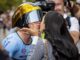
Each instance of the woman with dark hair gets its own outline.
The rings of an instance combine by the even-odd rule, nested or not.
[[[45,29],[45,38],[50,42],[53,49],[53,55],[55,56],[56,60],[78,60],[78,51],[75,44],[74,43],[74,42],[67,29],[65,21],[63,17],[61,17],[63,16],[55,12],[51,11],[49,12],[48,12],[44,19]]]
[[[51,11],[49,12],[45,15],[41,24],[41,32],[44,28],[45,38],[45,40],[43,39],[44,40],[40,39],[38,44],[36,46],[33,54],[30,60],[79,60],[78,57],[78,51],[75,45],[73,40],[68,31],[66,25],[64,18],[62,17],[63,16],[55,12]]]

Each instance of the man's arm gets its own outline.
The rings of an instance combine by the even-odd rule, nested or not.
[[[79,24],[78,20],[74,17],[72,17],[70,18],[71,24],[70,30],[69,30],[71,35],[73,39],[75,44],[78,42],[79,38]]]

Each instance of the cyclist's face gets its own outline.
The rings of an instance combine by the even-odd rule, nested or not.
[[[38,29],[39,31],[40,27],[40,22],[38,20],[37,22],[29,23],[28,27],[29,25],[29,28],[35,29]]]

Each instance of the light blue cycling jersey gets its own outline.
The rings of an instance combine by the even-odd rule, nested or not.
[[[9,52],[10,57],[15,59],[18,60],[27,60],[25,59],[29,60],[26,58],[32,55],[30,54],[32,54],[38,39],[37,40],[37,37],[35,41],[31,36],[32,40],[32,43],[29,45],[24,44],[23,42],[17,33],[13,33],[11,34],[5,38],[2,42],[2,46]]]

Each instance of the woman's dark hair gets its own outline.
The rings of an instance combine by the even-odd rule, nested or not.
[[[78,52],[73,40],[68,31],[67,26],[66,28],[66,23],[62,15],[59,14],[53,11],[51,11],[47,13],[44,19],[45,23],[44,21],[45,25],[45,37],[51,44],[53,48],[54,51],[54,45],[58,51],[64,55],[70,57],[75,56],[76,56]],[[65,55],[65,54],[66,54],[67,55]]]
[[[62,15],[57,13],[58,12],[55,12],[51,11],[47,13],[44,20],[45,20],[45,32],[47,37],[45,38],[49,37],[47,36],[49,33],[52,38],[54,37],[56,39],[62,39],[62,37],[66,36],[67,39],[71,39],[69,40],[72,41],[74,44],[72,37],[70,35],[66,26],[66,24],[65,20]],[[48,34],[47,35],[47,33],[48,33]]]

